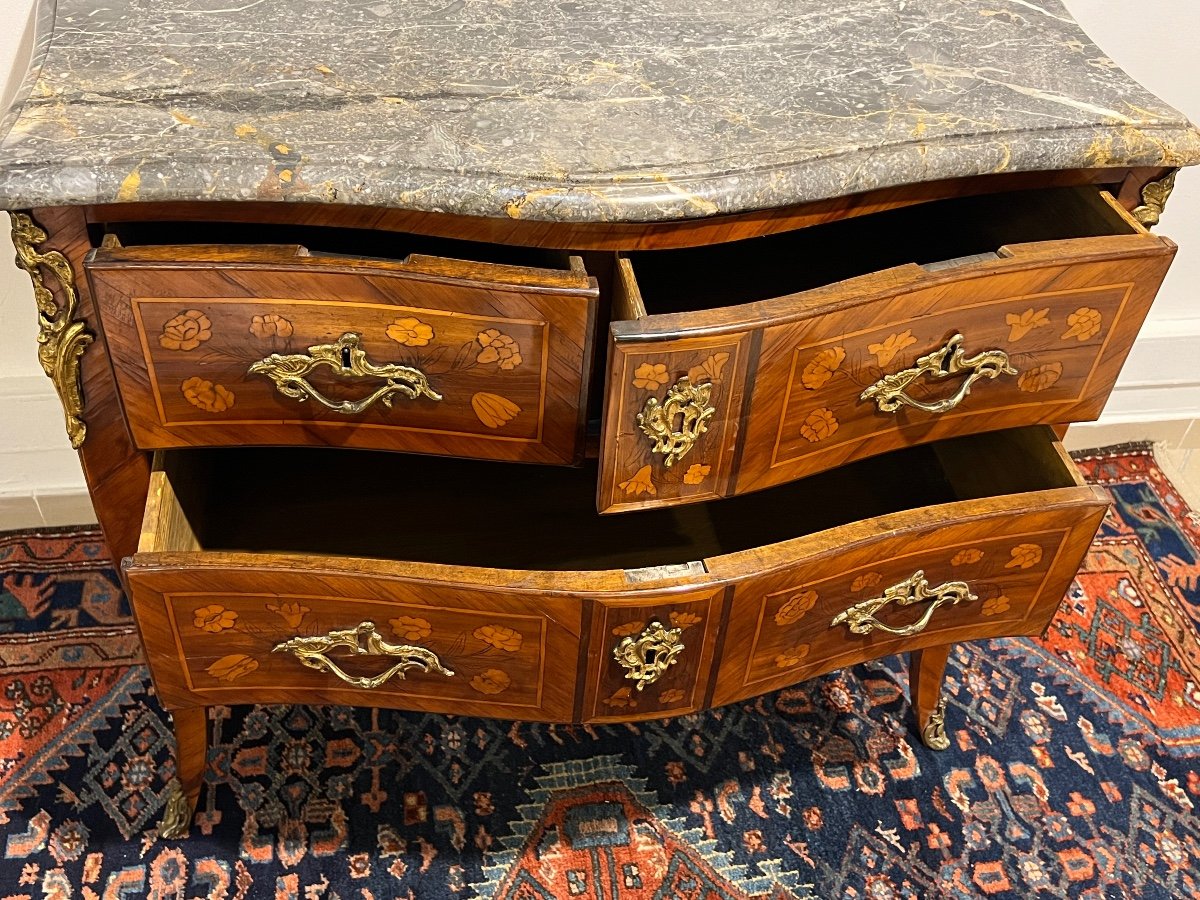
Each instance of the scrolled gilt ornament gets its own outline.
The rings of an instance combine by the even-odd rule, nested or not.
[[[1151,182],[1144,186],[1141,193],[1142,203],[1131,211],[1132,216],[1141,224],[1148,228],[1158,224],[1168,199],[1174,187],[1177,170],[1173,170],[1160,180]]]
[[[12,239],[17,253],[16,262],[31,278],[38,311],[38,357],[42,368],[55,385],[64,410],[66,429],[73,448],[81,448],[86,436],[86,426],[82,419],[83,399],[80,369],[82,355],[95,338],[87,332],[85,322],[77,320],[78,296],[69,260],[57,250],[40,252],[35,248],[49,237],[26,213],[10,213],[12,224]],[[60,301],[45,284],[43,268],[51,272],[59,284]]]

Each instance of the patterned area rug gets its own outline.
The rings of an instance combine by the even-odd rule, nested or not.
[[[367,710],[268,707],[215,709],[207,785],[190,839],[164,842],[154,832],[172,770],[170,733],[141,663],[136,631],[96,532],[0,534],[0,896],[7,898],[491,898],[731,900],[735,898],[1171,898],[1200,896],[1200,774],[1200,519],[1186,508],[1145,447],[1127,447],[1081,460],[1088,477],[1109,488],[1116,503],[1045,640],[1001,640],[957,649],[949,668],[951,749],[939,754],[925,750],[910,729],[905,664],[899,657],[835,674],[751,702],[658,724],[618,727],[555,727]]]

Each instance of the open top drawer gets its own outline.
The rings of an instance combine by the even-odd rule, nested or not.
[[[530,462],[572,464],[582,457],[587,389],[598,289],[578,258],[562,258],[561,268],[463,260],[418,253],[396,260],[349,254],[313,253],[298,245],[189,244],[106,246],[91,253],[85,266],[108,340],[121,397],[136,445],[144,449],[190,446],[320,444]],[[313,239],[332,240],[319,230]]]
[[[1173,242],[1147,232],[1103,192],[1087,187],[965,198],[922,205],[775,236],[692,250],[641,252],[620,260],[611,336],[597,508],[607,512],[698,501],[759,490],[888,450],[954,435],[1023,425],[1064,423],[1097,418],[1176,250]]]

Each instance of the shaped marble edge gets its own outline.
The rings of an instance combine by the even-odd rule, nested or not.
[[[110,0],[41,0],[31,70],[0,130],[0,208],[134,201],[269,200],[357,204],[547,221],[667,221],[774,208],[904,184],[999,172],[1138,166],[1184,166],[1200,162],[1200,132],[1183,116],[1130,79],[1075,25],[1060,1],[861,0],[837,10],[815,0],[765,0],[741,5],[719,0],[601,0],[586,7],[557,0],[516,0],[508,4],[446,4],[437,0],[327,0],[319,5],[267,0],[232,5],[218,0]]]

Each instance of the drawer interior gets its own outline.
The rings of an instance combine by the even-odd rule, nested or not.
[[[768,236],[697,248],[632,252],[625,255],[632,265],[644,308],[625,309],[626,317],[703,310],[777,298],[905,264],[919,264],[931,271],[995,257],[1004,245],[1139,233],[1138,226],[1096,187],[1085,186],[963,197],[917,205]]]
[[[777,543],[870,517],[954,501],[1078,486],[1083,481],[1048,428],[1036,427],[963,437],[877,456],[789,484],[735,498],[605,517],[594,512],[595,462],[578,469],[531,467],[339,449],[222,448],[162,451],[157,458],[176,499],[146,523],[142,551],[211,550],[314,554],[522,570],[605,570],[681,564]]]

